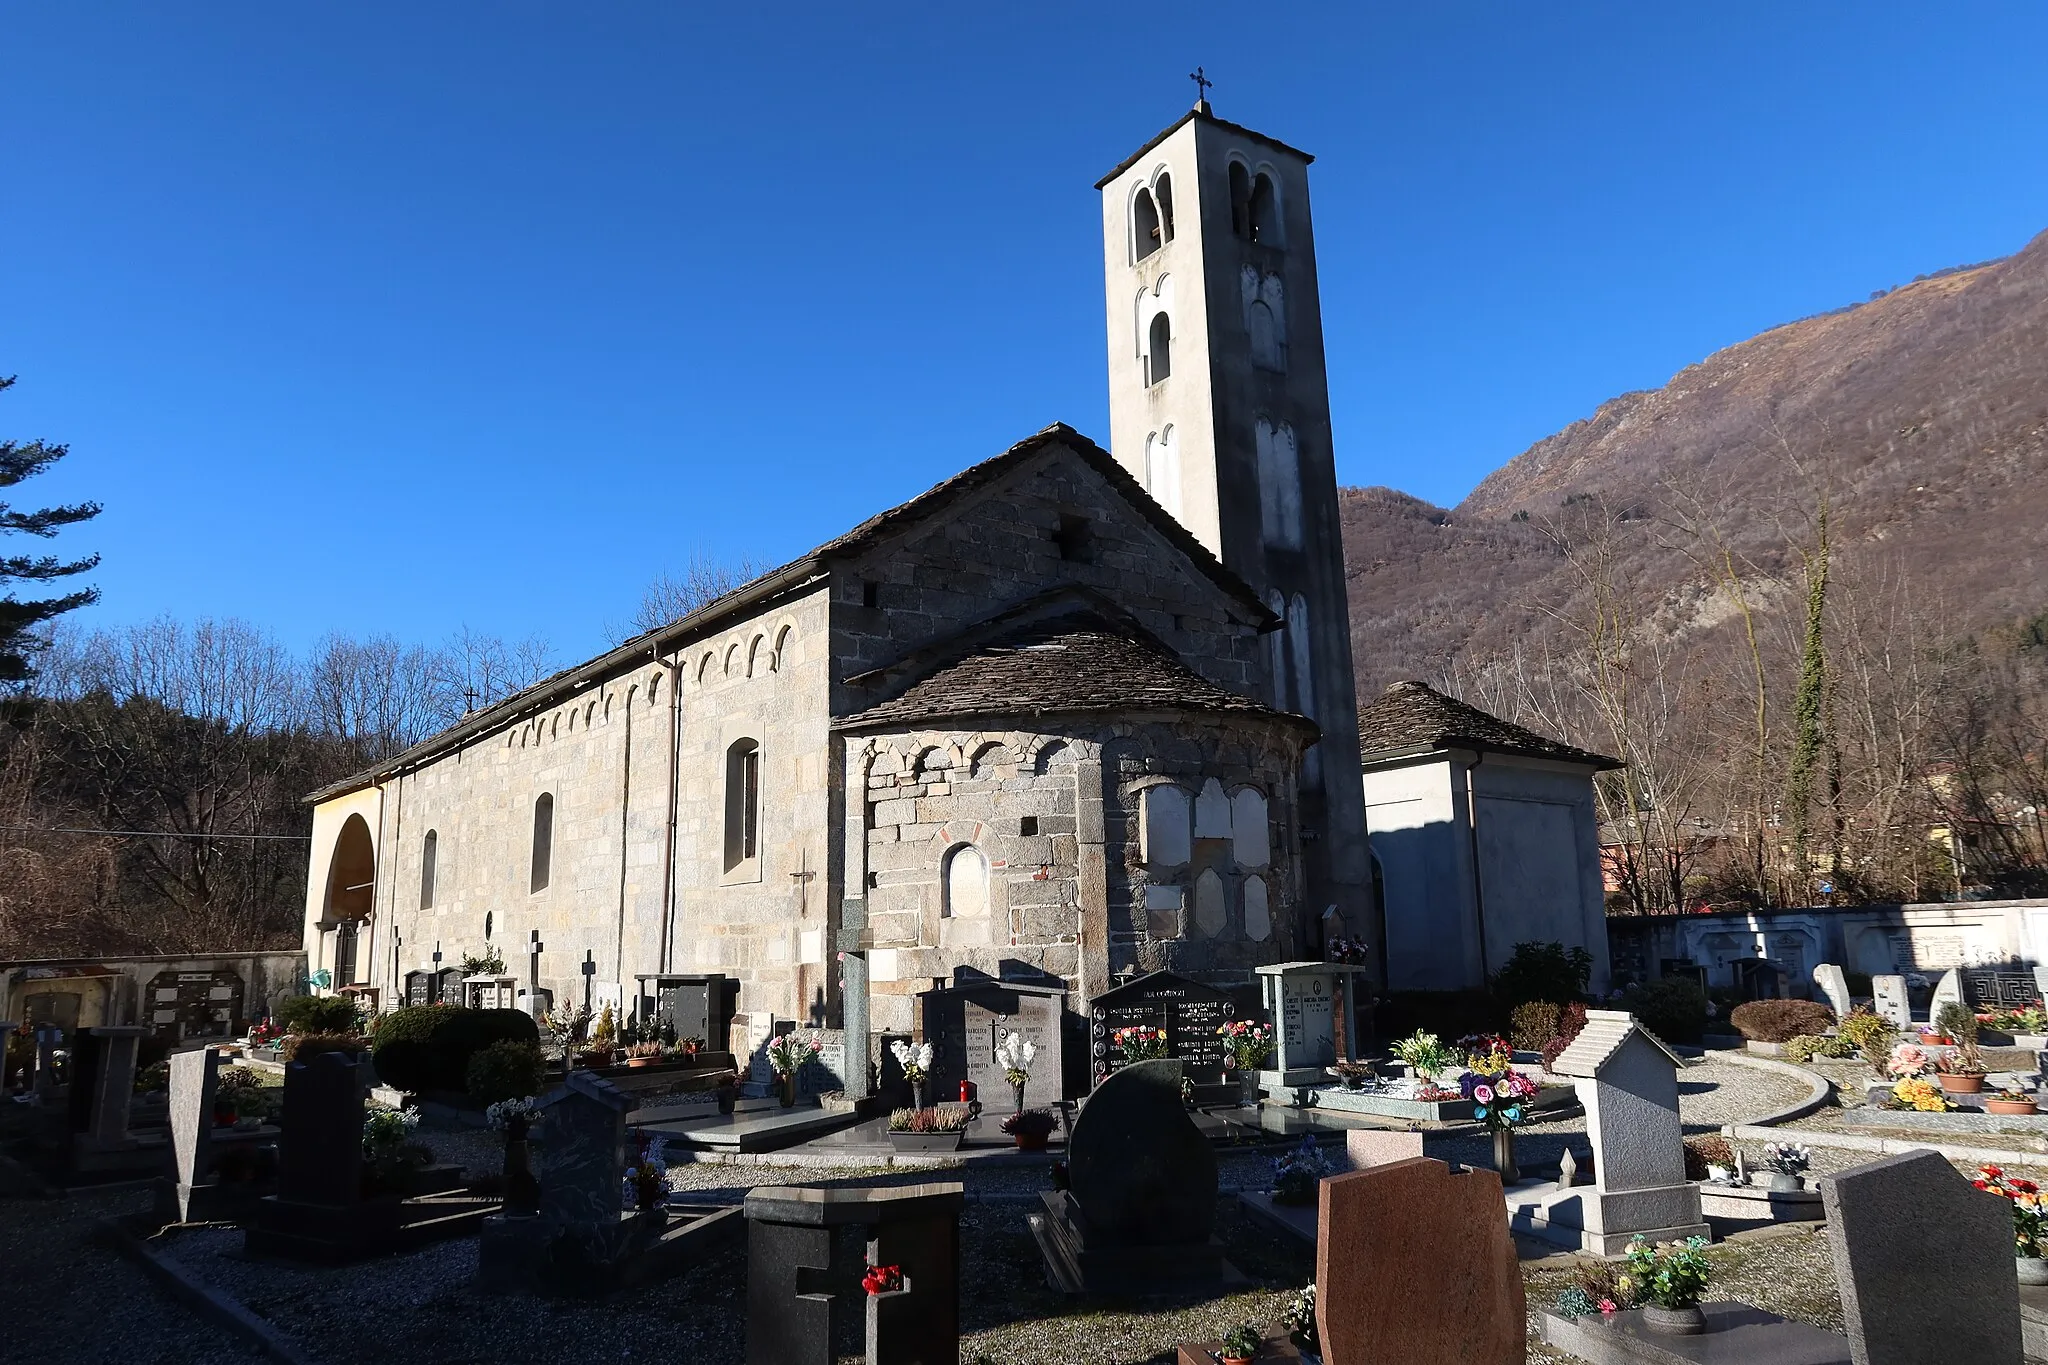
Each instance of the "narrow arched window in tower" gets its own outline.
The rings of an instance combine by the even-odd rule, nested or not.
[[[1255,426],[1255,448],[1260,488],[1262,533],[1267,546],[1298,550],[1302,543],[1302,483],[1295,435],[1291,426],[1260,418]]]
[[[725,803],[724,868],[729,873],[758,856],[759,834],[759,788],[760,754],[758,742],[749,737],[734,742],[727,750]]]
[[[1229,198],[1233,234],[1241,238],[1251,239],[1252,235],[1250,206],[1252,189],[1249,171],[1242,162],[1232,161],[1229,165]]]
[[[1141,187],[1135,196],[1133,214],[1134,260],[1142,261],[1158,250],[1163,244],[1160,216],[1150,192]]]
[[[1162,172],[1153,188],[1161,230],[1161,244],[1168,244],[1174,239],[1174,216],[1171,179],[1169,174]]]
[[[551,793],[542,793],[534,804],[531,855],[530,893],[538,893],[548,887],[551,877],[552,831],[554,802]]]
[[[424,839],[422,849],[421,882],[419,905],[421,909],[431,909],[435,903],[437,868],[437,850],[438,840],[437,831],[429,830]]]
[[[1249,236],[1252,241],[1274,246],[1280,245],[1281,235],[1277,190],[1271,175],[1262,172],[1256,177],[1251,189],[1249,204]]]
[[[1176,517],[1182,516],[1179,461],[1173,426],[1169,424],[1164,430],[1147,437],[1145,464],[1147,489],[1161,506]]]
[[[1169,377],[1171,370],[1171,322],[1167,313],[1161,312],[1154,315],[1148,330],[1147,367],[1147,384],[1157,384]]]

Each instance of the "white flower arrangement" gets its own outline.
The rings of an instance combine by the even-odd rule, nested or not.
[[[509,1127],[511,1121],[517,1119],[532,1120],[534,1103],[531,1097],[518,1097],[499,1101],[488,1106],[485,1112],[489,1128],[501,1131]]]
[[[901,1068],[907,1080],[917,1083],[925,1079],[934,1058],[933,1047],[929,1042],[913,1046],[905,1040],[898,1039],[891,1042],[891,1053]]]
[[[995,1050],[995,1060],[1004,1066],[1006,1079],[1013,1086],[1020,1086],[1026,1083],[1036,1055],[1036,1045],[1018,1032],[1008,1032]]]

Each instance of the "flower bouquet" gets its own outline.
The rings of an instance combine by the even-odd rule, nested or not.
[[[1419,1031],[1394,1045],[1393,1052],[1398,1059],[1408,1065],[1418,1078],[1426,1082],[1434,1082],[1442,1073],[1459,1063],[1459,1054],[1445,1044],[1433,1033]]]
[[[1529,1103],[1539,1091],[1537,1084],[1508,1065],[1504,1049],[1484,1056],[1474,1055],[1469,1060],[1475,1065],[1459,1078],[1460,1096],[1475,1103],[1474,1118],[1484,1123],[1493,1135],[1495,1165],[1504,1186],[1519,1180],[1519,1170],[1514,1157],[1513,1130],[1525,1121],[1530,1112]],[[1498,1070],[1477,1070],[1480,1064],[1490,1067],[1498,1065]]]
[[[862,1288],[870,1296],[902,1291],[906,1285],[901,1265],[886,1265],[869,1265],[862,1278]]]
[[[913,1090],[913,1108],[924,1109],[924,1088],[934,1056],[934,1050],[929,1042],[914,1045],[903,1039],[895,1039],[890,1044],[891,1054]]]
[[[1124,1064],[1130,1064],[1164,1058],[1167,1052],[1167,1033],[1162,1027],[1140,1025],[1115,1029],[1111,1035],[1111,1043],[1118,1051]]]
[[[1939,1086],[1922,1078],[1914,1077],[1897,1082],[1893,1087],[1891,1097],[1883,1106],[1888,1109],[1938,1113],[1950,1111],[1952,1107]]]
[[[1902,1080],[1923,1077],[1933,1070],[1933,1060],[1921,1046],[1908,1042],[1902,1042],[1893,1048],[1886,1063],[1887,1075],[1896,1080]]]
[[[1332,1173],[1332,1166],[1311,1136],[1305,1136],[1300,1145],[1273,1161],[1274,1182],[1272,1197],[1277,1204],[1303,1205],[1316,1201],[1320,1181]]]
[[[1778,1143],[1766,1148],[1764,1160],[1772,1175],[1769,1188],[1781,1192],[1796,1192],[1803,1188],[1802,1177],[1811,1164],[1811,1153],[1809,1147],[1793,1143]]]
[[[252,1025],[249,1030],[248,1039],[251,1046],[262,1048],[275,1047],[286,1031],[268,1017]]]
[[[1698,1305],[1711,1275],[1711,1265],[1705,1254],[1709,1243],[1706,1237],[1692,1237],[1661,1252],[1639,1235],[1632,1240],[1626,1252],[1627,1270],[1625,1287],[1631,1291],[1642,1305],[1645,1325],[1656,1331],[1680,1335],[1698,1334],[1705,1329],[1705,1318]]]
[[[995,1060],[1004,1067],[1005,1079],[1014,1091],[1016,1113],[1022,1114],[1024,1106],[1024,1092],[1036,1054],[1036,1044],[1022,1036],[1022,1032],[1010,1031],[995,1048]]]
[[[1998,1166],[1986,1165],[1979,1168],[1977,1177],[1972,1183],[1977,1189],[2000,1196],[2010,1203],[2013,1221],[2016,1259],[2020,1261],[2021,1280],[2025,1283],[2048,1283],[2048,1263],[2042,1259],[2048,1254],[2048,1244],[2044,1244],[2043,1212],[2039,1187],[2033,1182],[2009,1176]]]
[[[779,1086],[781,1107],[793,1107],[796,1099],[798,1074],[804,1065],[817,1056],[822,1049],[822,1036],[815,1031],[801,1036],[794,1031],[772,1038],[763,1050]]]
[[[622,1201],[626,1209],[644,1213],[655,1213],[665,1208],[668,1196],[667,1167],[647,1139],[642,1139],[634,1164],[626,1172]]]
[[[1282,1314],[1281,1323],[1287,1329],[1290,1342],[1306,1357],[1320,1354],[1319,1330],[1315,1318],[1316,1286],[1312,1283],[1295,1294]]]

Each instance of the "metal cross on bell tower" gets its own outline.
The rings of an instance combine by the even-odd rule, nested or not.
[[[1198,93],[1196,108],[1206,111],[1209,104],[1207,93],[1208,89],[1213,88],[1214,82],[1208,79],[1202,66],[1198,66],[1195,72],[1190,74],[1188,78],[1197,85]]]

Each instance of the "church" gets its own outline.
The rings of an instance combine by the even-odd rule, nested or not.
[[[917,994],[960,969],[1059,977],[1078,1006],[1130,973],[1166,969],[1219,986],[1244,986],[1258,965],[1322,956],[1327,938],[1376,938],[1306,153],[1216,116],[1205,99],[1100,180],[1111,416],[1107,450],[1064,424],[1045,429],[697,610],[513,695],[379,765],[316,793],[304,934],[314,977],[389,1009],[465,958],[497,956],[537,996],[628,1002],[660,975],[720,974],[738,983],[740,1009],[856,1032],[912,1031]]]

